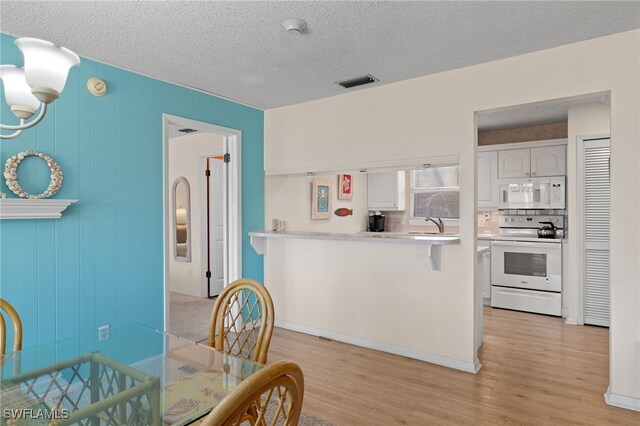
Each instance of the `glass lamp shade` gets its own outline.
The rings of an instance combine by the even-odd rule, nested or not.
[[[26,83],[24,70],[13,65],[0,65],[0,78],[3,82],[4,86],[4,94],[6,102],[10,106],[13,113],[20,119],[27,119],[33,115],[40,105],[40,101],[32,94],[31,87]]]
[[[26,82],[31,88],[32,93],[41,101],[47,103],[53,102],[64,89],[70,68],[80,64],[80,59],[75,53],[63,47],[59,47],[50,42],[33,38],[20,38],[14,42],[22,52],[24,57],[24,65]]]

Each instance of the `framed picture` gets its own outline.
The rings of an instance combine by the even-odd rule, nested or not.
[[[311,219],[329,219],[331,216],[331,181],[327,179],[323,179],[315,178],[312,183],[312,202]]]
[[[338,183],[339,181],[338,190],[338,199],[343,200],[351,200],[353,195],[352,174],[339,174]]]

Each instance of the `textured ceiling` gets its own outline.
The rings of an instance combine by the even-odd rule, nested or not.
[[[512,56],[640,27],[640,2],[253,2],[177,1],[101,2],[28,2],[3,0],[0,9],[0,30],[13,35],[43,38],[65,46],[84,56],[172,82],[196,88],[263,109],[277,107],[345,93],[334,81],[371,73],[383,84]],[[281,20],[293,17],[308,21],[307,34],[288,34],[280,26]]]

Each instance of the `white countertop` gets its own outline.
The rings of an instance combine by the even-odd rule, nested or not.
[[[479,256],[487,252],[490,252],[491,248],[490,246],[484,247],[477,246],[477,255],[479,255]]]
[[[271,239],[300,239],[327,240],[340,241],[388,243],[419,244],[425,247],[432,269],[436,271],[440,269],[441,246],[459,244],[460,240],[460,236],[456,234],[415,234],[384,232],[334,233],[326,232],[294,231],[280,231],[262,230],[264,231],[249,232],[250,241],[252,246],[257,253],[263,255],[267,253],[267,241]]]
[[[482,240],[490,240],[494,235],[498,235],[496,234],[492,234],[478,233],[477,235],[477,239]]]
[[[325,232],[297,231],[278,231],[265,230],[248,233],[250,237],[283,238],[296,238],[319,239],[357,241],[382,242],[409,243],[416,243],[432,245],[442,245],[459,244],[460,236],[456,234],[415,234],[384,232],[335,233]]]

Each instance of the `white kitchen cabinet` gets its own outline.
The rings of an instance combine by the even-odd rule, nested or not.
[[[491,293],[491,278],[490,274],[491,268],[491,250],[490,248],[491,240],[479,240],[477,242],[477,255],[476,284],[482,288],[483,299],[484,305],[490,305]]]
[[[524,178],[535,177],[564,176],[566,173],[566,147],[563,145],[546,146],[516,149],[499,150],[498,158],[499,165],[498,174],[500,179],[507,178]]]
[[[500,150],[498,155],[499,159],[499,170],[498,174],[500,179],[507,178],[525,178],[530,176],[531,166],[530,157],[531,159],[531,149],[526,148],[520,149]]]
[[[478,190],[478,209],[483,209],[492,210],[497,209],[499,200],[498,193],[498,151],[479,151],[477,158]]]
[[[405,171],[392,171],[390,172],[370,172],[367,174],[368,186],[368,210],[391,211],[405,211],[406,184]]]
[[[535,177],[542,176],[563,176],[566,172],[566,150],[565,146],[545,146],[547,147],[531,148],[531,176]]]

